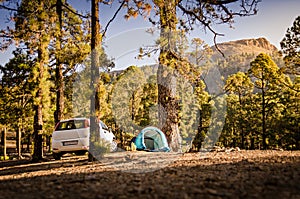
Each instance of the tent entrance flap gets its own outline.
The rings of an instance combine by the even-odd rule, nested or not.
[[[158,132],[154,131],[148,131],[144,133],[144,142],[145,144],[147,149],[153,150],[161,148],[164,146],[162,142],[162,140],[161,136]]]
[[[152,138],[148,137],[144,137],[144,141],[146,148],[147,149],[154,150],[155,149],[154,144],[154,140]]]

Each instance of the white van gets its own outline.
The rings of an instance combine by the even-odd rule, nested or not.
[[[78,155],[82,155],[86,153],[89,149],[90,120],[86,118],[72,118],[74,119],[63,120],[59,122],[56,126],[54,131],[52,134],[52,147],[53,157],[57,160],[61,159],[61,156],[66,153],[74,153]],[[115,151],[117,149],[117,145],[115,141],[114,142],[115,136],[102,121],[99,122],[100,138],[103,139],[111,144],[111,151]]]

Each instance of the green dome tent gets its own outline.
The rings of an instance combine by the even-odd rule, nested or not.
[[[134,141],[137,150],[143,150],[157,152],[168,152],[170,151],[165,134],[162,131],[155,127],[146,127],[140,132]]]

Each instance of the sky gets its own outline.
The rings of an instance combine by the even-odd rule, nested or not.
[[[297,16],[300,16],[300,0],[262,0],[258,6],[258,11],[257,15],[248,17],[237,17],[233,26],[235,28],[231,28],[227,25],[218,25],[215,27],[218,32],[226,35],[222,37],[218,37],[217,43],[242,39],[258,38],[263,37],[268,40],[280,50],[280,43],[286,32],[287,28],[291,27],[293,22]],[[139,48],[144,46],[153,45],[158,36],[158,32],[157,30],[153,36],[145,31],[152,27],[146,18],[140,17],[134,19],[124,20],[124,13],[120,13],[117,17],[111,24],[104,39],[105,50],[109,57],[114,58],[116,66],[116,69],[123,69],[131,65],[139,65],[152,64],[157,62],[157,57],[154,56],[150,58],[142,60],[139,60],[135,58],[137,56]],[[112,17],[117,7],[114,3],[113,6],[101,5],[100,10],[100,22],[102,26],[105,26]],[[213,45],[213,36],[209,31],[205,32],[200,28],[196,28],[194,32],[189,35],[190,38],[195,37],[200,38],[210,45]],[[71,5],[79,11],[85,12],[90,10],[90,1],[84,0],[67,0]],[[11,52],[13,48],[12,46],[8,51],[0,52],[0,64],[3,65],[12,57]],[[6,23],[3,19],[5,16],[4,12],[0,11],[0,16],[1,28],[5,27]]]

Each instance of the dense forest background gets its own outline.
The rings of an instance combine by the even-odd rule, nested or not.
[[[297,17],[292,26],[283,37],[280,50],[273,46],[265,38],[241,40],[225,43],[210,47],[199,38],[187,39],[184,30],[180,30],[175,42],[180,52],[181,65],[179,69],[181,76],[188,80],[193,89],[186,91],[184,97],[179,98],[179,123],[183,146],[188,146],[186,150],[199,151],[204,140],[213,138],[207,138],[207,133],[214,120],[211,114],[220,110],[220,104],[226,104],[226,117],[218,136],[217,145],[227,147],[239,147],[243,149],[271,149],[276,148],[289,149],[300,149],[300,79],[299,75],[300,17]],[[91,29],[90,18],[77,13],[70,5],[65,4],[61,1],[50,1],[44,4],[39,4],[25,0],[16,8],[1,7],[3,9],[10,9],[13,13],[11,19],[15,26],[1,31],[0,35],[3,40],[0,47],[4,49],[13,43],[17,46],[13,53],[14,57],[6,65],[0,65],[0,85],[1,89],[0,102],[0,128],[6,131],[16,132],[18,151],[25,150],[32,151],[32,142],[37,139],[42,139],[44,144],[49,146],[51,141],[51,134],[55,125],[59,120],[74,117],[89,117],[89,109],[86,105],[90,96],[88,92],[78,98],[77,94],[88,90],[84,86],[76,84],[79,77],[81,82],[88,87],[87,69],[91,66],[90,49]],[[158,87],[156,74],[157,66],[153,65],[144,67],[130,66],[124,71],[115,71],[113,61],[107,57],[103,48],[98,49],[101,68],[97,92],[100,108],[97,114],[112,130],[117,138],[120,148],[127,149],[130,145],[130,141],[137,133],[134,125],[142,127],[155,123],[155,116],[151,115],[154,107],[158,106]],[[216,101],[218,93],[208,92],[205,76],[211,69],[216,67],[221,74],[222,82],[219,86],[224,97]],[[116,122],[116,117],[132,120],[132,126],[123,126]],[[123,107],[128,107],[129,114],[121,112],[115,113],[113,104]],[[192,77],[183,70],[186,63],[194,72]],[[128,8],[128,18],[139,14]],[[122,95],[118,96],[118,88],[122,88],[122,94],[128,89],[128,96]],[[140,57],[152,55],[141,48]],[[141,80],[146,73],[148,77],[148,82],[144,84]],[[151,5],[145,4],[143,8],[146,13]],[[38,111],[42,114],[42,118],[36,118]],[[38,130],[39,138],[34,135],[34,130]],[[28,145],[23,149],[19,148],[22,143]],[[198,121],[189,122],[193,116]],[[184,105],[193,111],[187,111]],[[178,87],[185,84],[179,82]],[[118,98],[118,103],[112,102]],[[124,81],[126,85],[119,84]],[[194,96],[190,98],[185,96]]]

